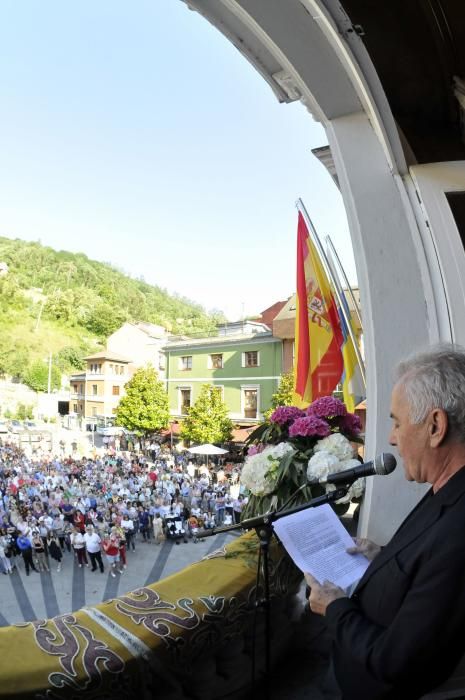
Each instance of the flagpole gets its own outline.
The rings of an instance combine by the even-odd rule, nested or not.
[[[343,266],[335,248],[332,241],[330,236],[328,234],[325,239],[326,242],[334,259],[335,259],[339,269],[345,285],[346,285],[348,292],[352,301],[355,313],[357,317],[358,322],[361,328],[363,328],[363,324],[359,307],[354,295],[351,285],[350,285]]]
[[[335,281],[332,270],[327,257],[320,240],[301,198],[299,198],[296,203],[297,210],[302,214],[310,234],[312,235],[313,241],[317,249],[329,280],[332,282],[349,334],[351,338],[360,368],[362,379],[366,387],[364,363],[363,362],[350,320],[347,316],[345,305],[342,300],[341,291],[339,280]]]

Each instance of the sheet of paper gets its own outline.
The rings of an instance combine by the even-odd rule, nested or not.
[[[310,573],[321,583],[325,580],[329,580],[346,591],[363,575],[369,564],[368,559],[360,554],[351,555],[346,552],[347,548],[353,546],[353,541],[328,503],[315,508],[309,508],[279,519],[273,525],[274,530],[295,563],[302,571]]]

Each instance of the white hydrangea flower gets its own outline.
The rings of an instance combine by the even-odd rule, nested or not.
[[[339,433],[335,433],[318,441],[313,451],[318,452],[322,451],[332,453],[337,457],[339,461],[350,460],[354,455],[354,450],[348,439],[343,435]]]
[[[262,452],[247,457],[241,472],[241,483],[256,496],[263,496],[273,492],[275,485],[280,461],[284,456],[290,452],[294,452],[294,448],[288,443],[279,443],[278,445],[265,448]]]
[[[332,453],[328,451],[317,451],[311,458],[308,463],[307,472],[307,477],[310,482],[324,480],[329,474],[340,470],[340,463],[338,458]]]
[[[348,490],[347,494],[342,499],[338,499],[337,503],[349,503],[352,499],[357,498],[363,495],[365,488],[365,478],[360,478],[353,483]],[[360,466],[359,460],[355,459],[349,459],[339,463],[339,467],[338,471],[343,471]],[[336,488],[331,484],[329,484],[325,487],[327,492]]]
[[[273,481],[267,479],[267,473],[269,469],[269,463],[263,459],[261,453],[247,458],[241,473],[241,483],[255,495],[258,496],[263,496],[273,491]]]
[[[281,442],[274,446],[265,449],[262,454],[266,452],[271,456],[276,458],[280,458],[291,452],[295,451],[293,447],[290,443],[285,442]]]

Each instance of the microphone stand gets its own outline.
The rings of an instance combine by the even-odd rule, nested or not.
[[[344,497],[347,493],[348,489],[355,479],[349,479],[347,484],[339,487],[332,491],[312,499],[306,503],[284,510],[285,507],[303,487],[299,488],[278,511],[271,511],[259,516],[246,519],[236,524],[219,528],[214,528],[195,534],[198,539],[236,530],[248,530],[255,529],[258,537],[260,546],[257,565],[257,576],[254,605],[256,609],[263,608],[265,616],[265,699],[271,698],[270,676],[271,660],[271,634],[270,601],[269,552],[269,547],[273,533],[272,524],[281,518],[307,509],[334,502]],[[263,576],[263,597],[259,600],[259,585],[261,572]],[[255,653],[253,653],[252,682],[255,682]]]

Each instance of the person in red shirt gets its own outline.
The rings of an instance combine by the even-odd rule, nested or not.
[[[76,510],[76,511],[73,517],[73,520],[74,526],[82,533],[80,534],[84,534],[85,530],[85,517],[83,513],[79,510]]]
[[[110,573],[112,577],[115,577],[115,571],[121,574],[122,570],[119,565],[120,561],[119,546],[119,538],[116,532],[116,528],[112,528],[112,531],[110,535],[105,536],[102,545],[106,555],[107,560],[110,566]]]

